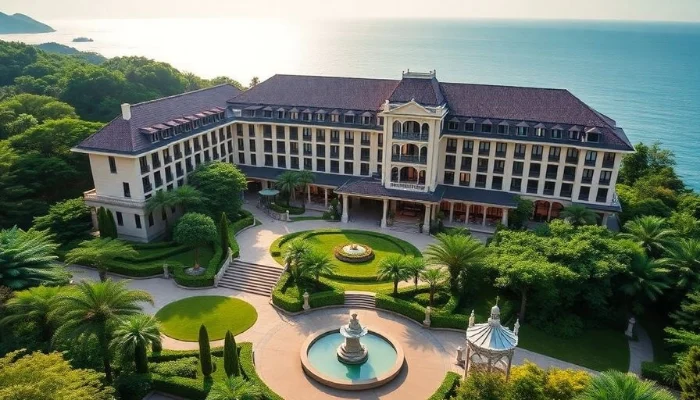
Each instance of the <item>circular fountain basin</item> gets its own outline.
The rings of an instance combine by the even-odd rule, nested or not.
[[[343,343],[345,339],[336,329],[330,331],[323,331],[310,335],[301,348],[301,358],[302,366],[306,374],[318,382],[333,388],[347,390],[363,390],[381,386],[389,382],[399,374],[404,363],[404,352],[396,342],[385,335],[370,330],[367,335],[362,337],[361,342],[367,349],[368,357],[363,364],[345,364],[338,359],[336,348]]]

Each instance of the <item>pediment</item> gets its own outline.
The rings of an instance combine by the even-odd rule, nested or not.
[[[435,117],[435,113],[427,109],[414,101],[411,101],[385,112],[385,114],[409,115],[422,116],[428,116]]]

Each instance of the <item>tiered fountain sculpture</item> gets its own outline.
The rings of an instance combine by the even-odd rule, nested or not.
[[[357,317],[357,313],[352,313],[350,322],[346,325],[341,327],[339,331],[341,335],[345,338],[344,342],[338,347],[337,351],[338,359],[345,364],[362,364],[368,359],[368,352],[366,347],[360,343],[360,338],[366,335],[368,331],[366,327],[361,326]]]

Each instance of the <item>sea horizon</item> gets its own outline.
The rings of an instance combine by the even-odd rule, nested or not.
[[[245,84],[255,75],[263,80],[277,73],[400,79],[401,71],[436,71],[440,81],[560,88],[568,90],[598,111],[611,117],[624,129],[632,144],[660,142],[676,154],[679,173],[691,189],[700,190],[700,161],[696,156],[700,151],[700,131],[687,121],[696,121],[700,108],[700,56],[693,49],[700,48],[700,23],[679,21],[587,20],[434,19],[430,20],[400,19],[334,19],[330,20],[302,19],[294,21],[264,18],[218,18],[99,19],[41,20],[58,30],[52,33],[23,35],[0,35],[0,40],[19,41],[31,44],[55,42],[110,57],[136,55],[170,63],[176,68],[208,78],[224,74]],[[95,42],[75,43],[71,40],[80,36],[91,37]]]

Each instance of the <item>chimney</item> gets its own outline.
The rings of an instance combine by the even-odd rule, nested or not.
[[[131,105],[128,103],[123,103],[122,105],[121,103],[122,117],[123,119],[128,121],[129,120],[131,119]]]

